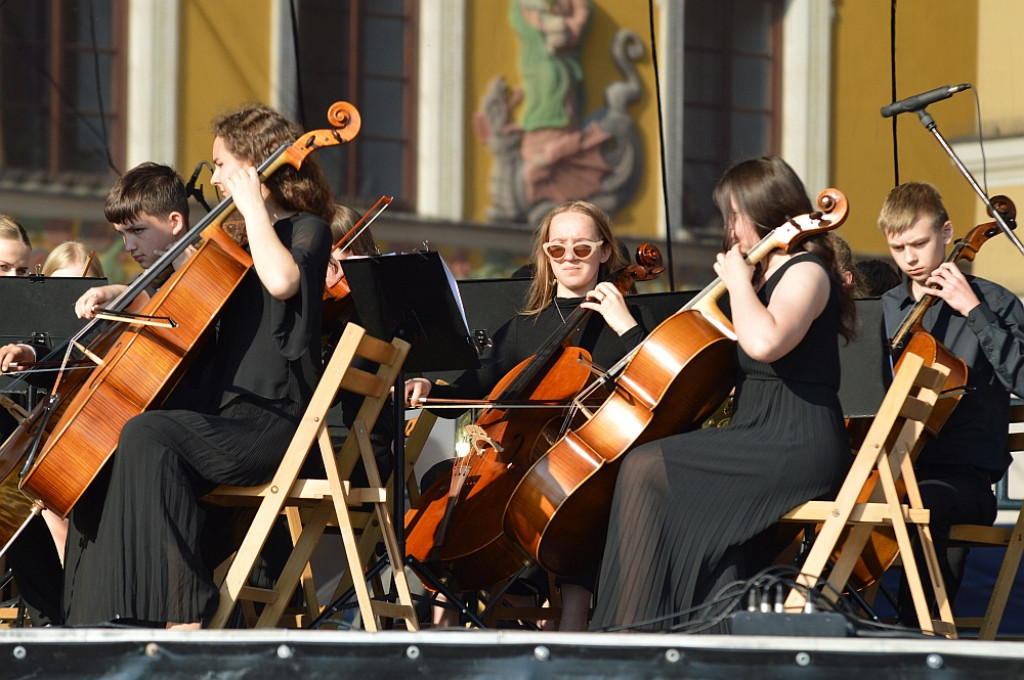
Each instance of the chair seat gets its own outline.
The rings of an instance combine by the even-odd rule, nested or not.
[[[938,364],[929,367],[919,355],[906,352],[879,409],[855,456],[850,469],[834,500],[815,500],[800,505],[785,514],[780,521],[818,524],[814,541],[793,587],[785,602],[785,611],[801,611],[809,599],[810,591],[824,584],[820,596],[834,602],[840,597],[859,562],[873,551],[871,536],[881,526],[892,532],[902,557],[921,632],[957,637],[951,610],[945,590],[929,528],[930,512],[923,506],[913,471],[913,458],[922,445],[950,370]],[[912,527],[920,541],[940,618],[933,620],[919,570],[911,548],[909,531]]]
[[[1014,534],[1014,527],[1008,527],[963,524],[951,526],[949,539],[951,547],[965,547],[969,548],[992,547],[1007,547]]]

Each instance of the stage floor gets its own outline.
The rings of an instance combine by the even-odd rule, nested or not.
[[[649,634],[545,633],[514,631],[467,631],[387,632],[269,630],[173,632],[135,629],[0,629],[1,678],[179,678],[314,679],[345,677],[363,680],[423,677],[458,679],[483,678],[806,678],[968,678],[975,679],[1024,677],[1024,643],[931,639],[785,637],[763,636],[693,636]]]

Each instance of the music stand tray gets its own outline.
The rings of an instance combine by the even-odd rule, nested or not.
[[[344,270],[360,323],[370,335],[383,339],[397,336],[409,342],[411,347],[405,363],[396,380],[394,406],[394,483],[393,514],[395,533],[403,563],[391,568],[405,568],[404,499],[404,401],[401,397],[404,393],[405,372],[424,372],[477,369],[480,365],[477,350],[470,334],[459,292],[451,273],[437,252],[427,251],[406,254],[351,258],[344,261]],[[430,579],[437,591],[455,597],[434,579]]]

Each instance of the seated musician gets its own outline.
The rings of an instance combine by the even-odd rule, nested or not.
[[[579,307],[596,312],[572,338],[570,344],[588,350],[597,366],[609,368],[638,344],[654,324],[639,308],[627,305],[622,294],[612,282],[604,280],[607,275],[626,266],[608,216],[598,207],[583,201],[563,203],[547,214],[536,231],[533,258],[536,273],[523,310],[494,334],[490,355],[482,359],[492,362],[479,371],[468,372],[449,385],[435,385],[425,378],[414,378],[406,382],[406,401],[413,406],[420,406],[420,400],[428,396],[478,398],[487,395],[503,377],[521,362],[534,355],[551,333],[564,325],[571,314]],[[560,630],[585,630],[595,574],[586,575],[560,583],[563,607]]]
[[[726,585],[748,578],[770,564],[778,551],[768,550],[763,539],[781,515],[801,503],[839,490],[851,460],[838,394],[840,337],[852,337],[857,311],[838,266],[831,240],[823,233],[809,235],[789,251],[773,250],[754,267],[743,257],[773,229],[815,210],[798,176],[781,158],[765,157],[742,161],[728,170],[716,185],[713,198],[723,217],[726,252],[719,253],[713,268],[728,290],[736,337],[737,367],[734,412],[727,427],[694,430],[644,444],[626,454],[615,487],[592,630],[619,628],[704,631],[726,628],[732,600],[724,600],[722,609],[710,609]]]
[[[67,241],[55,247],[48,255],[43,264],[42,271],[43,276],[60,277],[79,277],[104,278],[105,274],[101,262],[85,244],[77,241]]]
[[[249,105],[214,120],[213,184],[230,197],[245,223],[239,238],[252,255],[253,265],[221,310],[214,344],[216,383],[209,410],[180,408],[147,411],[130,419],[123,427],[105,479],[97,478],[72,510],[66,551],[64,603],[67,623],[79,625],[107,621],[195,630],[215,609],[218,599],[211,566],[202,553],[201,538],[208,516],[197,498],[220,483],[248,485],[266,482],[277,468],[316,385],[320,368],[320,308],[331,243],[328,224],[333,212],[329,185],[313,159],[305,159],[299,171],[286,165],[261,184],[256,168],[284,144],[291,144],[302,135],[301,128],[266,106]]]
[[[991,485],[1005,474],[1011,459],[1006,449],[1010,393],[1024,394],[1024,308],[1014,294],[996,283],[963,274],[955,262],[944,262],[946,249],[955,233],[936,187],[922,182],[908,182],[890,190],[877,220],[895,262],[909,280],[882,295],[884,320],[889,333],[894,333],[915,303],[926,294],[937,298],[925,313],[921,327],[968,364],[967,390],[936,438],[926,444],[920,453],[915,468],[924,505],[931,510],[930,527],[949,600],[952,604],[963,575],[967,549],[947,549],[950,526],[957,523],[993,524],[998,509]],[[908,589],[904,583],[900,591],[901,617],[908,624],[917,623]]]
[[[55,544],[43,519],[36,515],[6,552],[8,565],[12,572],[20,594],[26,605],[31,623],[36,626],[59,623],[61,619],[60,606],[61,565]],[[32,249],[27,233],[17,221],[6,215],[0,215],[0,276],[27,276]],[[34,357],[36,350],[47,351],[46,343],[34,342],[25,346],[11,344],[0,348],[0,373],[13,370],[12,364],[26,359],[18,357]],[[5,409],[0,409],[0,441],[6,440],[18,425],[18,420]]]
[[[0,214],[0,276],[27,276],[29,272],[29,265],[32,249],[28,236],[21,224],[8,215]],[[30,346],[20,350],[18,344],[9,344],[0,348],[0,372],[6,372],[12,369],[11,364],[26,360],[30,361],[35,358],[35,351]],[[16,424],[0,422],[0,426],[8,426],[12,432]],[[2,412],[3,417],[7,416],[6,412]]]
[[[127,253],[145,269],[152,265],[187,229],[189,207],[183,181],[171,167],[153,163],[143,163],[123,174],[114,184],[108,194],[104,208],[105,217],[122,237]],[[25,530],[32,538],[21,538],[11,547],[10,560],[27,602],[42,612],[43,616],[33,616],[34,623],[56,623],[64,618],[59,606],[62,578],[59,565],[63,561],[67,522],[45,510],[42,514],[53,538],[38,530],[42,522],[33,521]],[[47,275],[60,275],[62,267],[71,271],[65,275],[81,276],[88,260],[88,250],[83,244],[68,242],[54,249],[44,264],[44,274],[51,265],[55,268]],[[122,284],[108,284],[89,289],[76,301],[75,310],[79,317],[91,318],[94,309],[116,298],[127,287]],[[6,371],[11,364],[31,362],[50,348],[37,343],[18,343],[0,347],[0,368]],[[102,276],[99,261],[94,258],[89,265],[92,274]],[[56,571],[49,556],[49,543],[56,543]],[[30,248],[24,235],[24,269],[26,273]],[[136,304],[140,306],[149,297],[144,293]],[[4,240],[0,232],[0,248]]]
[[[125,251],[142,269],[149,269],[189,228],[189,211],[188,198],[183,181],[173,168],[158,163],[145,162],[131,169],[117,180],[109,193],[104,209],[105,217],[122,237]],[[114,300],[127,288],[122,284],[109,284],[88,290],[76,303],[76,313],[83,318],[92,318],[94,309]],[[129,309],[138,309],[148,300],[149,294],[143,291]],[[174,264],[176,269],[194,250],[189,248]]]
[[[105,217],[122,237],[126,252],[144,269],[150,266],[187,230],[189,210],[184,184],[175,171],[168,166],[146,162],[128,171],[117,180],[108,194],[104,208]],[[92,318],[95,309],[114,299],[128,287],[123,284],[108,284],[88,289],[75,303],[75,312],[81,318]],[[8,345],[0,349],[0,368],[6,370],[10,362],[30,362],[36,359],[36,352],[29,345]],[[139,308],[149,297],[144,292],[131,308]]]

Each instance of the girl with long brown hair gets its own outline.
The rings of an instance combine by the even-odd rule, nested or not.
[[[621,627],[648,630],[721,630],[734,602],[723,600],[721,609],[711,608],[726,585],[750,577],[776,557],[760,540],[782,514],[799,504],[837,490],[851,460],[839,402],[839,338],[853,332],[855,311],[848,289],[842,284],[830,242],[822,235],[814,236],[794,253],[774,250],[756,271],[743,256],[769,232],[794,217],[813,211],[801,180],[785,162],[773,156],[743,161],[727,171],[716,187],[713,197],[723,216],[725,251],[719,254],[713,268],[727,287],[737,341],[737,373],[733,416],[726,427],[703,429],[668,437],[640,446],[626,455],[617,478],[592,628],[600,630]]]

